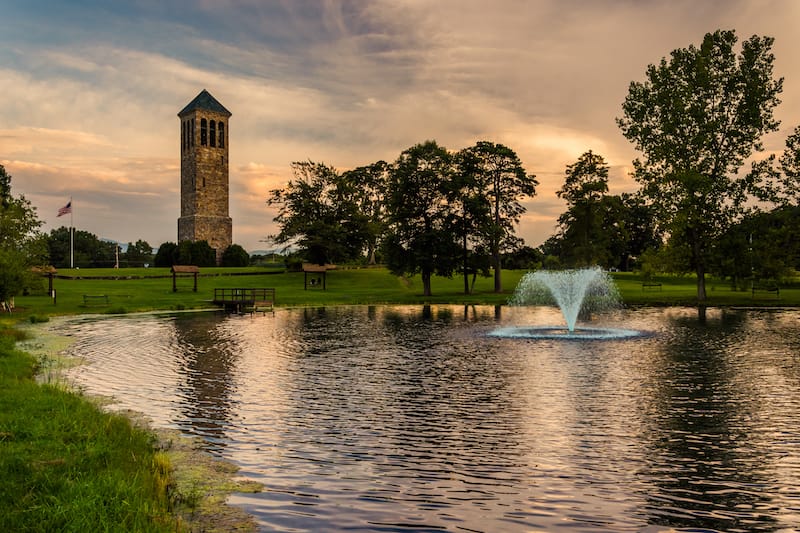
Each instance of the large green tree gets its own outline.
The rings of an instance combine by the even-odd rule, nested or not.
[[[47,261],[47,251],[44,239],[39,230],[41,224],[31,203],[23,196],[13,197],[11,190],[11,176],[6,171],[4,166],[0,165],[0,300],[5,304],[32,283],[31,266],[43,266]]]
[[[434,274],[451,276],[456,267],[460,249],[456,236],[450,225],[454,218],[453,209],[447,199],[453,180],[453,163],[451,155],[434,141],[426,141],[402,152],[390,169],[388,183],[387,206],[389,227],[385,244],[387,265],[394,274],[399,275],[419,273],[422,279],[424,296],[431,296],[431,279]]]
[[[608,233],[604,227],[603,201],[608,191],[608,165],[602,156],[589,150],[580,156],[576,162],[566,166],[564,186],[555,194],[567,202],[567,211],[558,218],[563,248],[570,251],[570,256],[566,262],[573,266],[588,266],[607,262],[607,241]]]
[[[232,244],[223,252],[222,257],[221,266],[228,267],[242,267],[249,266],[250,262],[250,257],[246,250],[241,246],[237,244]]]
[[[341,177],[343,187],[346,186],[354,203],[353,216],[357,218],[352,222],[352,227],[365,237],[367,260],[369,264],[376,264],[376,253],[386,229],[385,196],[387,184],[389,165],[384,161],[379,161],[370,165],[358,167],[343,173]]]
[[[356,259],[362,254],[369,239],[367,220],[361,213],[357,198],[357,188],[345,179],[332,167],[323,163],[307,162],[293,162],[292,167],[294,177],[285,188],[272,190],[266,204],[278,207],[278,214],[274,219],[281,231],[271,239],[280,244],[295,244],[302,249],[307,260],[317,264],[322,264]]]
[[[697,275],[697,297],[700,302],[706,300],[705,277],[716,240],[723,232],[744,215],[749,195],[758,193],[759,181],[753,173],[740,173],[741,166],[754,152],[762,150],[761,136],[777,129],[779,123],[772,115],[782,88],[782,79],[773,78],[773,38],[754,36],[743,42],[739,54],[735,49],[738,40],[734,31],[716,31],[705,36],[701,45],[674,50],[669,59],[663,58],[658,65],[648,65],[645,82],[632,82],[623,105],[623,117],[616,120],[623,133],[643,153],[643,158],[634,161],[634,177],[642,185],[642,193],[658,210],[658,220],[670,238],[684,242],[690,251],[691,267]]]
[[[473,205],[475,228],[475,235],[483,240],[484,245],[491,255],[494,272],[494,292],[502,292],[502,253],[514,250],[521,242],[515,235],[515,227],[526,210],[522,203],[524,199],[535,195],[537,182],[534,175],[526,172],[517,154],[511,149],[503,145],[485,141],[479,141],[473,146],[462,150],[459,155],[460,174],[466,177],[465,188],[470,191],[482,191],[480,199],[488,209],[488,217],[480,217],[479,203]]]
[[[170,267],[174,265],[179,264],[177,260],[178,254],[178,243],[168,241],[161,244],[154,258],[154,265],[157,267]]]

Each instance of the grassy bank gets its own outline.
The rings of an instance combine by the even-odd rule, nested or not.
[[[6,325],[0,332],[0,480],[0,531],[62,531],[66,532],[103,531],[178,531],[178,521],[171,515],[168,495],[170,465],[164,454],[155,450],[153,434],[134,428],[126,417],[104,413],[81,396],[54,385],[38,385],[34,379],[36,362],[31,356],[16,349],[14,345],[20,330],[9,330]]]

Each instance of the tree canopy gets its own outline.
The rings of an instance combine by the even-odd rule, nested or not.
[[[521,244],[515,235],[515,227],[525,210],[521,200],[535,195],[538,182],[534,175],[526,172],[517,154],[506,146],[486,141],[479,141],[473,146],[460,151],[458,161],[462,182],[461,187],[473,193],[471,201],[476,238],[490,253],[495,276],[494,291],[502,292],[501,263],[502,253],[514,250]]]
[[[791,275],[794,271],[800,268],[800,206],[784,206],[765,212],[754,213],[746,217],[739,223],[731,227],[721,237],[712,264],[715,272],[730,279],[733,286],[745,289],[751,284],[768,280],[776,283]]]
[[[782,88],[782,79],[773,78],[772,38],[755,36],[743,42],[741,51],[737,54],[735,32],[719,30],[705,35],[701,45],[674,50],[669,59],[663,58],[658,65],[648,65],[645,82],[632,82],[623,105],[623,116],[616,120],[623,133],[643,153],[643,158],[634,161],[634,177],[642,185],[642,193],[657,210],[657,220],[673,242],[685,243],[689,249],[690,263],[697,275],[698,301],[706,300],[705,276],[716,239],[745,214],[747,198],[764,189],[757,175],[740,173],[741,167],[754,152],[762,150],[761,136],[777,129],[779,123],[772,115]]]
[[[44,238],[39,230],[41,223],[36,214],[36,210],[24,196],[13,197],[11,183],[12,177],[6,171],[4,166],[0,164],[0,301],[6,303],[21,292],[33,282],[30,270],[31,266],[44,266],[47,262],[47,251]]]
[[[154,255],[152,251],[152,246],[146,241],[140,239],[133,243],[129,242],[124,256],[127,266],[142,266],[151,262],[152,262]]]
[[[609,168],[603,157],[589,150],[580,156],[575,163],[566,166],[564,186],[555,194],[567,201],[567,210],[559,216],[558,234],[548,240],[542,248],[549,256],[549,266],[566,267],[570,268],[597,265],[607,268],[630,269],[634,258],[638,258],[649,248],[658,248],[661,244],[661,237],[654,224],[653,210],[638,194],[624,193],[617,195],[608,195],[608,180]]]
[[[361,210],[365,192],[356,182],[344,179],[334,167],[325,164],[308,161],[292,163],[293,178],[285,188],[271,190],[267,205],[278,207],[278,214],[274,218],[281,231],[271,239],[280,244],[295,244],[303,250],[308,261],[318,264],[333,263],[352,259],[359,256],[374,236],[370,234],[369,219]]]
[[[455,233],[451,230],[450,223],[454,217],[453,209],[447,200],[452,181],[453,171],[452,156],[434,141],[426,141],[402,152],[389,171],[387,206],[389,218],[386,252],[387,265],[392,272],[398,275],[419,273],[422,279],[424,296],[431,296],[431,276],[435,274],[450,277],[455,269],[460,249]]]
[[[73,259],[74,265],[84,267],[112,267],[115,263],[115,243],[101,240],[95,234],[82,230],[73,229]],[[47,242],[50,259],[53,265],[60,267],[70,267],[70,228],[64,226],[51,230]]]
[[[567,202],[567,211],[560,216],[558,220],[561,232],[562,246],[570,250],[568,262],[571,266],[587,266],[604,263],[608,247],[605,241],[608,234],[604,226],[604,206],[604,200],[608,191],[608,165],[602,156],[589,150],[580,156],[576,162],[568,165],[565,172],[566,177],[563,187],[555,194]]]
[[[389,165],[384,161],[379,161],[370,165],[358,167],[352,170],[344,172],[341,177],[343,184],[346,184],[351,195],[350,199],[354,203],[353,216],[359,219],[352,225],[354,230],[363,235],[367,251],[367,263],[376,264],[376,253],[386,229],[386,211],[384,199],[388,177]]]
[[[241,246],[237,244],[232,244],[223,252],[222,257],[221,266],[228,267],[242,267],[250,265],[250,257],[246,250]]]

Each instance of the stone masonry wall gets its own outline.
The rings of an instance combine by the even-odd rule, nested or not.
[[[189,141],[188,146],[182,130],[181,149],[181,216],[178,222],[178,241],[188,240],[193,241],[205,240],[216,250],[218,264],[224,251],[232,242],[232,221],[229,215],[229,196],[228,125],[226,116],[206,110],[199,109],[181,118],[187,131],[194,131],[193,144]],[[219,148],[219,130],[216,129],[215,147],[210,145],[210,127],[206,132],[206,146],[201,143],[201,121],[204,117],[209,125],[211,120],[224,125],[224,146]],[[194,118],[194,129],[189,125]]]

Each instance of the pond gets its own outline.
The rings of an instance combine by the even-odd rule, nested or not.
[[[229,317],[217,314],[147,315],[99,319],[74,319],[61,327],[76,340],[71,350],[89,363],[70,370],[69,378],[91,393],[116,397],[114,408],[144,411],[156,426],[174,428],[204,439],[210,452],[240,465],[242,475],[265,485],[262,493],[232,495],[231,502],[254,515],[264,531],[654,531],[689,528],[693,531],[789,531],[800,526],[800,311],[708,309],[704,316],[689,308],[625,310],[606,316],[602,325],[640,330],[640,337],[597,341],[534,340],[491,336],[500,327],[563,324],[558,312],[546,307],[416,306],[357,306],[310,309],[278,309],[275,314]]]

